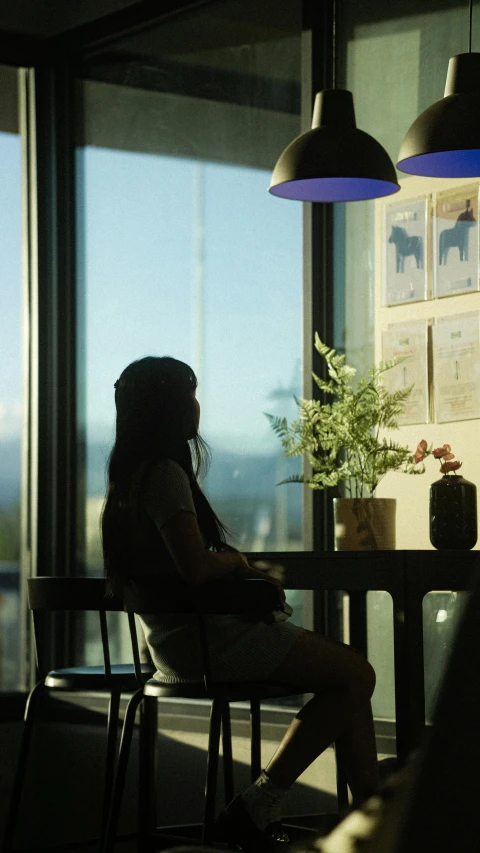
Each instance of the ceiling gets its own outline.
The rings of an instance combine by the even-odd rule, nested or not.
[[[229,64],[228,50],[247,44],[275,42],[293,34],[298,35],[301,29],[302,0],[189,0],[77,0],[0,0],[0,64],[26,66],[52,60],[55,55],[97,62],[152,67],[158,64],[158,59],[182,55],[185,61],[201,66],[203,62],[210,66],[215,62],[221,67]],[[273,62],[269,76],[285,76]],[[206,51],[209,55],[207,60],[203,59]],[[177,14],[187,9],[187,14]]]
[[[235,34],[234,42],[253,35],[260,41],[297,29],[300,25],[300,0],[263,0],[259,2],[248,0],[212,0],[131,0],[42,0],[16,0],[5,2],[0,2],[0,32],[4,37],[20,37],[41,42],[52,40],[57,42],[82,33],[84,43],[128,32],[136,48],[145,51],[149,36],[143,33],[142,22],[152,22],[165,16],[170,19],[163,41],[163,51],[174,42],[177,48],[181,43],[188,52],[190,40],[198,50],[199,38],[198,27],[204,18],[209,21],[204,34],[210,33],[210,39],[216,38],[217,44],[230,42],[229,35]],[[171,14],[190,6],[187,23]],[[155,30],[156,40],[161,30]]]
[[[146,66],[155,65],[156,58],[182,55],[199,65],[204,61],[211,65],[213,57],[203,60],[199,53],[215,52],[220,67],[224,62],[221,51],[245,44],[274,42],[301,31],[303,0],[0,0],[0,63],[12,65],[32,65],[39,61],[49,61],[58,52],[63,56],[82,57],[88,61],[95,57],[102,61],[132,63]],[[398,0],[393,6],[380,0],[345,0],[337,6],[341,16],[342,6],[355,4],[357,23],[364,23],[372,17],[393,18],[419,12],[429,0]],[[466,3],[466,0],[435,0],[437,9]],[[306,5],[317,10],[323,6],[322,0],[309,0]],[[177,13],[189,6],[187,15]],[[283,73],[275,69],[273,76]]]
[[[123,16],[131,16],[132,12],[140,17],[144,14],[148,18],[159,17],[166,11],[183,6],[189,5],[188,0],[0,0],[0,31],[8,33],[46,39],[60,35],[102,20],[121,23]],[[362,19],[377,18],[384,12],[385,16],[391,18],[420,11],[425,4],[419,4],[417,0],[399,0],[394,4],[374,2],[367,0],[343,0],[344,3],[356,3],[359,15]],[[248,18],[252,17],[252,10],[256,7],[254,16],[262,19],[265,24],[270,17],[270,24],[289,15],[289,5],[296,5],[285,0],[275,3],[276,11],[272,19],[272,4],[267,0],[259,0],[254,4],[248,2],[235,4],[239,7],[243,4],[248,11]],[[467,6],[466,0],[436,0],[435,5],[437,10],[452,6]],[[190,0],[191,5],[204,5],[198,0]]]
[[[49,38],[74,29],[78,27],[133,6],[140,5],[142,0],[79,0],[14,0],[14,2],[0,2],[0,29],[6,32],[41,38]]]

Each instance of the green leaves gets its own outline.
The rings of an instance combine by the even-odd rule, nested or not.
[[[347,492],[359,497],[373,495],[378,484],[389,470],[399,470],[409,473],[424,473],[415,464],[415,458],[409,449],[389,439],[379,437],[381,429],[398,430],[398,418],[404,410],[404,405],[414,386],[389,393],[382,381],[384,373],[402,362],[404,358],[389,360],[371,368],[354,389],[352,381],[356,374],[355,369],[345,364],[345,356],[326,346],[315,333],[315,348],[326,362],[329,379],[325,380],[312,373],[314,380],[327,401],[298,399],[299,417],[290,424],[283,418],[266,415],[274,431],[278,435],[287,456],[306,455],[312,466],[312,476],[293,476],[282,482],[306,482],[314,489],[323,489],[344,482]]]

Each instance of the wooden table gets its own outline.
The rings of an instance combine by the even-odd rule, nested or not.
[[[400,550],[394,551],[348,552],[277,552],[248,554],[250,561],[265,560],[283,565],[285,572],[284,588],[319,592],[330,590],[346,591],[350,596],[350,642],[366,652],[366,596],[368,591],[385,590],[391,595],[393,603],[395,705],[397,755],[402,759],[419,743],[425,724],[425,701],[422,604],[424,596],[431,591],[458,591],[471,589],[480,575],[480,551],[431,551]]]

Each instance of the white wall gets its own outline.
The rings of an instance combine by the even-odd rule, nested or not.
[[[420,195],[478,182],[471,178],[450,180],[413,177],[407,177],[401,182],[401,190],[394,196],[375,202],[375,362],[382,359],[381,332],[388,324],[406,322],[416,319],[443,317],[471,311],[480,310],[480,292],[470,293],[449,297],[386,307],[382,305],[382,281],[383,221],[385,204],[397,203]],[[390,472],[377,488],[377,497],[397,497],[397,549],[432,549],[429,537],[429,485],[440,477],[438,461],[430,457],[426,461],[426,471],[424,475],[416,477]],[[454,422],[421,424],[405,426],[392,433],[392,437],[414,450],[421,438],[437,446],[449,443],[456,458],[464,462],[459,473],[475,484],[480,484],[480,455],[477,451],[477,442],[479,434],[479,419]]]

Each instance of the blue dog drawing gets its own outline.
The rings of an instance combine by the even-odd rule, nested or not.
[[[413,255],[415,259],[417,269],[423,269],[423,259],[424,255],[422,238],[418,236],[409,236],[406,230],[402,227],[396,226],[392,226],[392,231],[390,236],[388,242],[395,244],[396,254],[396,273],[404,273],[405,259],[408,256]]]

